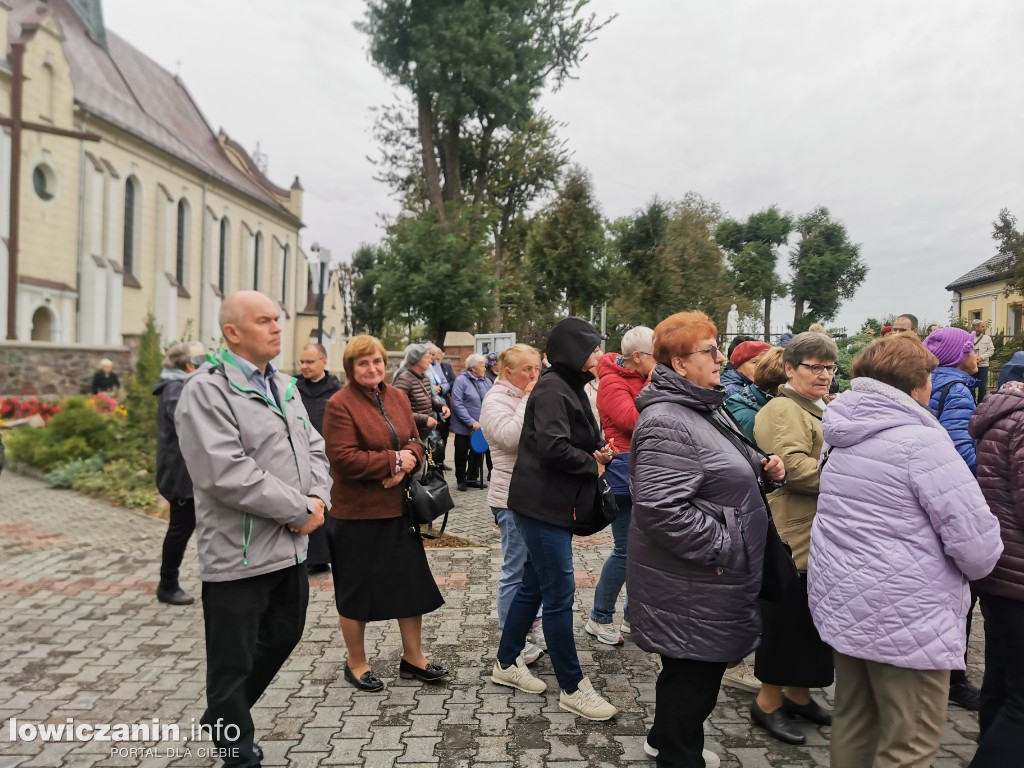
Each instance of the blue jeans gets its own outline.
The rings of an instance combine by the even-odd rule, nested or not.
[[[514,664],[525,645],[525,637],[543,603],[542,623],[549,654],[560,689],[571,693],[576,691],[583,676],[577,654],[573,630],[573,605],[575,585],[571,532],[513,512],[513,518],[528,551],[521,583],[511,603],[503,629],[497,657],[503,668]]]
[[[593,621],[602,624],[612,623],[617,598],[625,583],[628,534],[632,509],[631,496],[617,496],[618,515],[611,525],[614,543],[612,552],[604,563],[599,581],[595,590],[594,604],[590,616]],[[628,594],[623,607],[623,620],[629,622]]]
[[[509,509],[492,508],[496,522],[499,527],[503,558],[500,577],[498,584],[497,607],[499,629],[503,629],[513,599],[522,581],[524,568],[527,558],[527,549],[514,520],[514,513]]]

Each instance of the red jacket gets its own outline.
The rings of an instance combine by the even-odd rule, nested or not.
[[[618,363],[622,356],[617,353],[606,353],[598,362],[598,372],[600,380],[597,397],[597,406],[601,423],[607,440],[614,439],[616,452],[628,452],[634,427],[638,417],[636,398],[648,380],[638,372],[627,369]]]

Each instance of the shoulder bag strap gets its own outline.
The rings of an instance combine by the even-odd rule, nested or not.
[[[957,382],[955,380],[947,383],[942,387],[939,401],[938,402],[936,414],[936,418],[941,418],[941,415],[944,409],[947,398],[951,389]]]

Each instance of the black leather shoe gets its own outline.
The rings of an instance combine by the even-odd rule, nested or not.
[[[400,677],[403,679],[411,679],[415,678],[428,683],[438,683],[448,676],[448,671],[439,665],[429,662],[425,668],[419,668],[402,659],[400,663]]]
[[[948,700],[970,711],[979,711],[980,707],[980,691],[967,680],[961,680],[950,684]]]
[[[383,689],[384,685],[371,669],[357,679],[346,663],[344,670],[344,676],[345,680],[360,690],[373,692]]]
[[[825,709],[812,698],[808,704],[804,705],[797,704],[784,695],[782,709],[791,716],[798,716],[808,721],[821,725],[832,725],[832,713]]]
[[[457,483],[457,490],[463,492],[467,491],[467,483],[463,481]]]
[[[186,593],[179,587],[172,590],[168,590],[158,587],[156,591],[156,595],[159,602],[178,606],[190,605],[195,602],[194,598]]]
[[[484,489],[488,486],[485,483],[478,481],[467,481],[466,485],[473,488],[480,489]]]
[[[254,744],[253,747],[253,751],[258,760],[262,761],[264,755],[262,749],[258,745]]]
[[[756,700],[751,702],[750,710],[751,719],[754,724],[765,729],[773,737],[783,742],[796,745],[801,745],[805,743],[805,736],[797,730],[788,716],[781,707],[770,713],[766,713],[758,707]]]

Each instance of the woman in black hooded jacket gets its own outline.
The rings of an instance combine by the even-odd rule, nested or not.
[[[532,693],[542,693],[547,685],[529,672],[521,658],[524,640],[543,602],[542,622],[548,650],[561,691],[559,707],[592,720],[608,720],[618,711],[598,694],[580,668],[573,630],[574,571],[571,546],[573,533],[593,533],[592,514],[596,499],[597,481],[612,456],[612,447],[603,444],[583,385],[594,377],[586,371],[594,367],[600,355],[600,335],[584,319],[568,318],[558,323],[549,337],[546,350],[550,368],[543,373],[527,403],[518,453],[510,484],[508,503],[528,551],[523,579],[508,611],[491,680]]]

